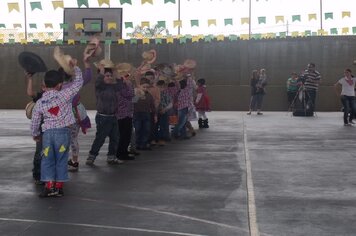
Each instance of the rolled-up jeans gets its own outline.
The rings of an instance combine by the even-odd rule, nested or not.
[[[179,137],[183,138],[186,137],[186,129],[185,125],[187,121],[188,109],[188,107],[178,110],[178,124],[174,126],[173,134],[175,137]]]
[[[342,95],[341,97],[341,101],[343,105],[344,109],[344,117],[343,115],[344,124],[346,124],[349,122],[351,122],[355,113],[355,108],[354,101],[355,103],[355,98],[354,96],[350,96]]]

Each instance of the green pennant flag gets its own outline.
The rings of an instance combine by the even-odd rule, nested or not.
[[[189,34],[188,34],[184,36],[186,37],[184,38],[191,39],[192,39],[193,36]]]
[[[305,30],[304,34],[306,35],[304,36],[311,36],[311,34],[312,34],[310,30]]]
[[[132,4],[131,0],[120,0],[120,4],[122,5],[126,3],[130,5],[132,5]]]
[[[125,22],[125,29],[129,28],[133,28],[133,23],[131,22]]]
[[[37,25],[34,23],[30,23],[29,26],[30,28],[37,29]]]
[[[11,44],[15,44],[15,39],[10,39],[7,41]]]
[[[183,43],[185,44],[187,39],[186,37],[180,37],[179,40],[180,44],[184,44]]]
[[[330,30],[330,34],[337,35],[338,33],[337,28],[331,28]]]
[[[112,40],[110,39],[106,39],[105,41],[105,45],[111,45],[112,44]]]
[[[236,35],[231,35],[233,34],[229,35],[229,40],[232,41],[237,41],[238,40],[238,36]]]
[[[53,36],[53,32],[48,32],[48,36]]]
[[[266,17],[258,17],[258,24],[266,23]]]
[[[136,39],[132,38],[134,39],[130,39],[130,44],[137,44],[137,39]]]
[[[353,34],[356,34],[356,27],[352,27],[352,30]]]
[[[39,39],[33,39],[32,43],[33,41],[33,44],[39,44]]]
[[[191,20],[191,27],[195,26],[199,27],[199,20]]]
[[[87,40],[85,39],[81,39],[80,42],[80,44],[87,44]]]
[[[293,15],[292,18],[292,22],[297,21],[301,21],[301,16],[299,15]]]
[[[325,19],[333,19],[333,13],[325,13]]]
[[[233,25],[233,21],[230,17],[230,19],[224,19],[224,23],[225,27],[227,25]]]
[[[56,42],[57,45],[63,45],[63,40],[59,39],[57,39]]]
[[[319,34],[316,32],[312,32],[311,35],[313,36],[317,36]]]
[[[287,35],[286,32],[279,32],[279,37],[282,38],[286,38]]]
[[[91,23],[91,29],[94,30],[100,30],[100,23]]]
[[[6,25],[1,23],[0,26],[0,28],[6,28]]]
[[[204,37],[204,42],[211,42],[213,38],[213,36],[212,35],[208,35]]]
[[[176,2],[176,0],[164,0],[164,2],[165,4],[170,2],[175,4]]]
[[[162,44],[162,39],[160,38],[156,38],[155,40],[155,44]]]
[[[68,29],[69,27],[67,23],[61,23],[60,25],[60,29]]]
[[[31,9],[32,11],[36,9],[36,8],[40,10],[42,10],[41,2],[30,2]]]
[[[159,27],[166,28],[166,21],[157,21],[157,24]]]
[[[88,0],[77,0],[77,3],[79,8],[83,5],[85,5],[88,9],[89,7]]]
[[[262,35],[260,34],[252,34],[252,38],[255,39],[261,39],[262,37]]]

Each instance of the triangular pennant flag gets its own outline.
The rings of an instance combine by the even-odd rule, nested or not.
[[[236,35],[234,35],[230,34],[229,36],[229,40],[232,41],[237,41],[238,40],[238,36]]]
[[[170,2],[175,4],[176,2],[176,0],[164,0],[164,2],[165,4]]]
[[[51,23],[45,23],[44,26],[45,24],[45,28],[52,28],[53,30],[53,24]]]
[[[130,44],[137,44],[137,39],[132,39],[134,38],[130,39]]]
[[[99,7],[100,6],[102,6],[104,4],[108,5],[110,8],[110,0],[98,0]]]
[[[20,12],[19,8],[19,4],[17,3],[8,3],[8,11],[10,12],[14,10],[18,11],[19,12]]]
[[[179,40],[180,44],[184,44],[183,43],[185,44],[187,39],[186,37],[180,37]]]
[[[4,24],[0,24],[0,28],[6,28],[6,25]]]
[[[245,18],[241,18],[241,24],[249,24],[249,17],[243,17]]]
[[[344,27],[343,29],[342,27],[342,34],[348,34],[349,32],[349,28],[348,27]]]
[[[87,7],[88,9],[89,7],[88,0],[77,0],[77,4],[79,8],[83,5]]]
[[[198,28],[199,26],[199,20],[191,20],[191,27],[197,26]]]
[[[55,11],[57,8],[62,8],[63,9],[64,8],[64,4],[63,1],[52,1],[52,4]]]
[[[293,15],[292,18],[292,22],[297,21],[301,21],[301,16],[299,15]]]
[[[82,23],[75,23],[75,30],[84,30],[84,24]]]
[[[199,42],[200,38],[197,36],[193,36],[192,39],[192,43],[195,42]]]
[[[352,30],[353,34],[356,34],[356,27],[352,27]]]
[[[293,31],[291,34],[292,37],[298,37],[299,36],[299,32],[297,31]]]
[[[20,42],[22,44],[27,44],[28,43],[26,39],[21,39]]]
[[[331,28],[330,30],[330,34],[337,35],[338,33],[337,28]]]
[[[4,44],[4,39],[2,38],[0,38],[0,44]]]
[[[286,34],[287,36],[286,32],[279,32],[279,37],[282,38],[286,38]]]
[[[343,11],[342,14],[342,18],[347,17],[351,17],[351,13],[348,11]]]
[[[68,45],[75,45],[75,40],[73,39],[68,39]]]
[[[112,40],[110,39],[106,39],[105,41],[105,45],[111,45],[112,44]]]
[[[143,38],[142,41],[143,44],[149,44],[150,43],[150,39],[148,38]]]
[[[217,41],[224,41],[225,37],[224,35],[217,35],[216,37]]]
[[[150,22],[148,21],[143,21],[142,23],[141,21],[141,26],[142,28],[147,27],[149,28],[150,26]]]
[[[167,37],[166,40],[167,43],[173,43],[174,42],[174,38],[172,37]]]
[[[208,19],[208,27],[212,25],[215,25],[216,27],[216,19]]]
[[[317,18],[316,14],[308,14],[308,17],[309,21],[314,20],[312,19],[317,20]]]
[[[305,36],[311,36],[312,34],[313,33],[309,30],[307,30],[304,32]]]
[[[174,20],[173,22],[173,26],[174,28],[178,27],[182,27],[182,21],[180,20]]]
[[[0,33],[0,38],[4,38],[4,34]]]
[[[211,42],[213,38],[209,35],[208,35],[204,37],[204,42]]]
[[[87,40],[85,39],[80,39],[80,44],[87,44]]]
[[[261,39],[262,38],[262,34],[258,33],[256,34],[252,34],[252,38],[255,39]]]
[[[109,30],[113,29],[117,29],[117,23],[115,22],[108,22],[107,25],[107,29]]]
[[[15,44],[15,39],[10,39],[8,40],[9,44]]]
[[[153,4],[153,0],[141,0],[141,4],[144,5],[142,4],[148,3]]]
[[[166,28],[166,21],[157,21],[157,24],[159,27]]]
[[[32,42],[34,44],[39,44],[39,39],[33,39]]]
[[[318,35],[324,35],[324,30],[322,29],[320,29],[316,32],[318,32]]]
[[[187,33],[184,37],[188,39],[192,39],[192,35],[188,34]]]
[[[155,40],[155,44],[162,44],[162,39],[160,38],[156,38]]]
[[[249,34],[241,34],[240,37],[241,40],[249,40],[250,37]]]
[[[258,17],[258,24],[266,23],[266,17]]]
[[[44,33],[43,32],[39,32],[38,35],[38,37],[43,38],[44,37]]]
[[[66,23],[61,23],[60,25],[60,29],[68,29],[69,27],[70,26]]]
[[[328,19],[333,19],[333,13],[325,13],[325,17],[326,21]]]
[[[45,46],[47,44],[51,44],[51,40],[49,39],[45,39],[44,42]]]
[[[37,24],[33,23],[30,23],[29,26],[30,28],[37,29]]]
[[[275,16],[275,18],[276,24],[280,22],[280,20],[283,24],[284,22],[284,16]]]
[[[41,2],[30,2],[31,9],[32,11],[36,9],[42,10]]]
[[[132,4],[131,0],[120,0],[120,4],[122,5],[126,3],[130,5],[132,5]]]
[[[17,28],[22,28],[22,25],[18,23],[16,23],[12,25],[14,26],[12,27]]]
[[[233,25],[233,19],[229,18],[230,19],[224,19],[224,24],[225,26],[229,25]]]
[[[267,36],[265,37],[270,38],[276,38],[276,33],[267,33]]]
[[[133,23],[131,22],[125,22],[125,29],[129,28],[133,28]]]
[[[125,44],[125,39],[118,39],[118,44]]]

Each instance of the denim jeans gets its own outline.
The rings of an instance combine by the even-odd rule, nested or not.
[[[344,120],[344,124],[347,124],[353,120],[353,117],[355,113],[355,104],[354,106],[355,97],[353,96],[348,96],[342,95],[341,97],[341,101],[343,105],[344,110],[344,114],[343,118]]]
[[[149,136],[150,138],[151,126],[151,114],[148,112],[135,112],[134,114],[133,121],[135,129],[136,143],[136,147],[139,148],[144,148],[148,146]]]
[[[167,112],[163,114],[159,114],[158,117],[156,136],[158,140],[169,140],[169,125],[168,114]]]
[[[256,94],[251,97],[250,106],[250,110],[253,111],[257,110],[261,110],[263,98],[264,96],[264,94]]]
[[[305,92],[305,102],[307,106],[307,110],[309,110],[313,112],[314,112],[315,108],[316,94],[316,90],[314,89],[306,89]]]
[[[89,152],[89,154],[94,160],[97,155],[98,155],[101,148],[105,142],[106,137],[109,137],[108,156],[116,156],[116,152],[118,143],[118,122],[115,116],[106,116],[98,114],[97,113],[95,118],[96,126],[96,133],[94,141]]]
[[[174,126],[173,134],[175,137],[179,137],[184,138],[187,136],[186,133],[186,129],[185,125],[187,121],[188,111],[188,107],[178,110],[178,124]]]
[[[44,131],[42,139],[42,150],[41,173],[41,181],[45,182],[52,181],[64,182],[68,181],[68,175],[67,166],[70,144],[70,128],[57,128],[55,129],[51,129]]]
[[[36,143],[36,148],[33,160],[33,167],[32,171],[33,179],[38,180],[40,180],[41,176],[41,169],[42,151],[42,133],[41,136],[41,141],[37,142]]]

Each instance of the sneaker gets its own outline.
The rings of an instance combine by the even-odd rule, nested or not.
[[[74,172],[78,171],[79,167],[79,163],[78,162],[74,162],[71,160],[69,160],[68,163],[68,171],[70,171]]]
[[[53,197],[57,195],[59,193],[53,188],[49,188],[51,189],[45,188],[44,188],[42,192],[39,195],[40,198]]]
[[[251,115],[251,111],[250,111],[245,114],[250,115]]]
[[[344,126],[351,126],[353,125],[349,123],[345,123],[347,124],[344,124]]]
[[[88,159],[86,161],[86,165],[93,166],[94,164],[95,159],[94,159],[90,157],[88,157]]]
[[[111,165],[115,165],[122,164],[125,162],[121,160],[119,160],[119,159],[115,157],[116,158],[107,158],[107,163]]]
[[[263,115],[263,113],[261,112],[257,112],[257,115]]]
[[[62,197],[64,194],[63,188],[59,188],[54,190],[58,193],[54,196],[58,197]]]
[[[131,153],[132,155],[137,156],[141,154],[135,150],[131,150],[128,152],[130,156]]]

